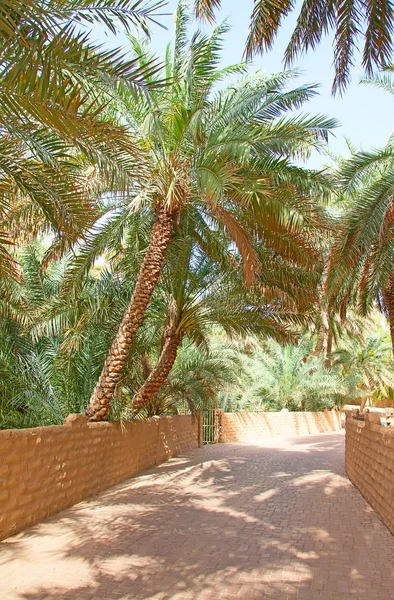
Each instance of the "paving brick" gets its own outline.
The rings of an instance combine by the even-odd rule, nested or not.
[[[59,598],[78,600],[226,600],[254,598],[261,600],[345,600],[357,598],[385,600],[391,598],[394,587],[394,538],[346,477],[344,470],[344,440],[342,432],[304,437],[270,439],[248,444],[222,444],[191,451],[133,479],[95,496],[0,544],[0,600],[55,600]]]

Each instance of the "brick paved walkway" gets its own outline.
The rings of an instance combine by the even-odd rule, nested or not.
[[[122,600],[129,599],[269,599],[342,599],[355,598],[387,600],[394,597],[394,539],[345,476],[343,464],[343,433],[301,438],[268,440],[260,445],[222,445],[207,447],[165,464],[141,476],[110,490],[0,544],[0,600],[54,600],[58,598]]]

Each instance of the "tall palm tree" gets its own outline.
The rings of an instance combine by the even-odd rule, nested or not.
[[[324,117],[286,116],[287,111],[299,107],[315,93],[314,86],[304,86],[288,91],[283,87],[294,75],[285,72],[268,78],[259,73],[245,76],[237,83],[214,92],[214,85],[226,76],[243,73],[245,65],[237,65],[223,69],[217,68],[225,26],[218,26],[209,38],[197,33],[187,42],[187,16],[184,5],[180,2],[177,13],[174,50],[167,50],[164,68],[165,79],[172,84],[152,92],[152,97],[136,104],[128,92],[122,87],[115,107],[148,154],[144,171],[150,173],[142,181],[133,202],[133,207],[151,207],[155,215],[151,238],[137,279],[132,298],[87,409],[90,418],[96,420],[105,418],[135,334],[143,318],[160,275],[163,262],[175,227],[182,213],[187,211],[201,229],[212,239],[216,229],[224,230],[238,248],[247,284],[251,284],[259,267],[258,258],[251,242],[251,238],[267,236],[288,249],[298,247],[298,253],[309,253],[310,241],[307,234],[301,236],[300,229],[305,232],[307,223],[323,223],[313,196],[325,190],[327,183],[321,174],[308,172],[291,164],[292,157],[305,156],[312,147],[321,147],[335,122]],[[145,45],[132,38],[134,50],[144,65],[149,54]],[[201,240],[207,253],[211,246]]]
[[[312,314],[316,297],[315,291],[319,278],[319,269],[312,263],[315,253],[314,247],[291,260],[287,260],[289,239],[284,238],[277,246],[275,254],[261,243],[255,244],[261,270],[256,276],[253,290],[247,290],[243,281],[242,273],[236,266],[241,256],[227,252],[232,239],[222,233],[214,236],[206,227],[196,228],[196,223],[188,216],[183,215],[162,271],[162,277],[154,293],[144,324],[135,340],[120,380],[118,398],[123,399],[127,389],[135,390],[135,397],[144,395],[142,405],[153,406],[151,398],[165,381],[177,356],[178,349],[185,338],[199,344],[209,338],[210,326],[219,324],[230,334],[246,335],[258,332],[281,338],[291,335],[290,328],[298,329]],[[132,292],[132,287],[149,241],[152,218],[150,214],[131,212],[127,204],[114,215],[108,217],[100,232],[92,237],[91,244],[85,244],[66,272],[63,294],[58,297],[44,316],[45,327],[56,327],[56,318],[76,315],[68,325],[68,348],[87,344],[85,329],[90,320],[85,313],[91,313],[92,305],[83,301],[87,273],[98,256],[104,256],[118,284],[119,306],[111,308],[109,314],[100,310],[108,304],[104,299],[98,301],[96,322],[111,321],[112,328]],[[146,381],[139,381],[130,375],[136,372],[139,361],[143,362]],[[157,365],[153,368],[146,354],[160,345]],[[81,298],[77,312],[72,308],[73,298]],[[156,393],[154,405],[159,401]],[[208,244],[209,255],[205,252]]]
[[[367,75],[371,75],[375,67],[380,69],[390,64],[393,54],[394,6],[392,2],[385,0],[376,0],[372,2],[361,0],[304,0],[300,3],[293,0],[255,0],[246,47],[246,55],[251,58],[255,53],[271,48],[279,29],[285,18],[295,10],[299,10],[296,25],[285,52],[285,64],[289,65],[301,54],[315,48],[331,29],[334,33],[334,58],[335,76],[333,84],[333,92],[343,92],[350,80],[350,73],[354,63],[354,56],[358,49],[361,39],[364,43],[362,58],[362,65]],[[215,9],[220,6],[222,0],[195,0],[195,13],[213,22]]]
[[[331,304],[335,303],[345,315],[347,306],[356,306],[362,315],[367,315],[377,302],[388,318],[394,353],[394,274],[393,269],[394,245],[393,239],[394,215],[393,193],[394,189],[394,147],[392,137],[385,148],[368,152],[357,152],[347,161],[343,163],[340,173],[345,191],[351,199],[350,208],[346,213],[338,230],[332,253],[332,263],[326,289]]]
[[[284,340],[291,338],[290,322],[293,314],[285,310],[277,303],[268,302],[260,293],[253,293],[246,288],[242,278],[234,271],[225,271],[213,263],[198,247],[192,238],[183,238],[175,241],[172,245],[170,255],[164,268],[158,294],[152,302],[152,311],[159,315],[167,314],[162,340],[162,348],[157,362],[140,388],[134,395],[131,408],[136,413],[149,404],[167,379],[175,363],[178,351],[185,338],[197,344],[208,344],[209,336],[214,326],[219,326],[230,336],[266,335]]]

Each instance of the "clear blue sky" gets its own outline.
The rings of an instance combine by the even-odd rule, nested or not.
[[[314,114],[319,113],[334,117],[339,121],[340,125],[330,143],[332,151],[339,154],[347,154],[344,138],[348,137],[357,147],[361,147],[365,150],[384,145],[393,129],[393,118],[394,96],[371,85],[359,85],[359,81],[363,73],[359,62],[352,71],[352,81],[343,98],[337,97],[333,98],[330,91],[333,79],[332,58],[332,38],[327,38],[315,51],[300,59],[294,66],[303,71],[298,82],[320,84],[320,95],[305,106],[305,111]],[[253,7],[253,0],[222,0],[222,9],[217,15],[217,21],[227,19],[231,29],[226,38],[222,64],[226,65],[241,61],[247,36],[250,17]],[[262,69],[268,73],[278,72],[283,69],[282,59],[285,46],[290,37],[296,18],[296,13],[287,19],[281,29],[273,50],[254,59],[251,69],[255,68]],[[165,30],[157,26],[152,27],[152,44],[159,55],[163,56],[166,45],[171,41],[173,32],[173,13],[177,4],[177,0],[170,0],[164,11],[172,14],[158,19],[169,29]],[[313,156],[310,165],[316,168],[327,162],[327,157]],[[117,37],[116,44],[123,46],[126,42],[121,34]],[[193,23],[192,32],[199,26],[206,30],[210,28]],[[114,39],[109,39],[109,45],[114,46]],[[104,41],[103,35],[98,35],[99,41]]]

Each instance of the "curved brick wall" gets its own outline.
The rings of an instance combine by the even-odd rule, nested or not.
[[[112,423],[87,423],[85,415],[70,415],[62,426],[45,427],[30,429],[0,431],[0,540],[13,534],[92,495],[123,481],[144,470],[160,463],[182,452],[199,446],[201,442],[200,419],[189,416],[155,417],[147,421],[123,425]]]
[[[280,412],[254,412],[222,413],[222,428],[220,441],[225,442],[244,442],[257,440],[266,437],[306,435],[341,430],[341,413],[337,411],[311,412],[290,412],[282,411]]]
[[[384,427],[368,420],[364,422],[348,418],[346,422],[346,468],[349,478],[376,512],[394,535],[394,427]]]

